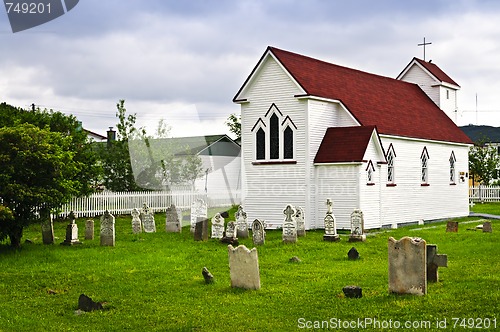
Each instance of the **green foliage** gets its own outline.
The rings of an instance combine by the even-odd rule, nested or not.
[[[500,166],[500,159],[496,147],[494,146],[482,144],[479,144],[472,147],[469,152],[469,171],[475,176],[479,177],[481,183],[487,185],[498,175],[498,170]]]
[[[235,134],[236,138],[237,139],[241,137],[241,116],[237,116],[237,115],[233,113],[234,114],[230,114],[225,123],[229,128],[229,131],[234,134]]]

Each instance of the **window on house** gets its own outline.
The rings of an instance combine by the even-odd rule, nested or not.
[[[426,148],[424,146],[424,150],[422,151],[421,158],[421,183],[423,184],[427,184],[428,182],[428,164],[429,156]]]
[[[367,185],[373,185],[374,183],[374,174],[373,174],[375,171],[372,161],[370,160],[368,164],[366,169]]]
[[[270,159],[279,159],[279,120],[276,114],[272,114],[272,115],[270,119]]]
[[[261,160],[265,159],[265,133],[263,129],[259,128],[256,134],[256,158],[257,160]]]
[[[394,164],[396,155],[395,154],[392,144],[389,147],[389,149],[386,157],[387,161],[387,171],[388,169],[387,178],[387,182],[390,184],[394,184],[395,180],[395,169]]]
[[[455,184],[456,182],[456,178],[455,163],[456,161],[453,150],[452,152],[449,159],[450,169],[449,168],[450,174],[450,184]]]
[[[286,159],[293,159],[293,130],[288,125],[284,131],[284,151],[283,158]]]
[[[449,99],[450,95],[449,97],[449,90],[446,90],[446,99]]]

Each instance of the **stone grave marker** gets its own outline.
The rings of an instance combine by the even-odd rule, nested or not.
[[[348,252],[348,259],[351,260],[355,260],[359,259],[359,254],[358,250],[354,247],[352,247]]]
[[[115,217],[106,210],[100,219],[100,246],[115,246]]]
[[[78,227],[76,223],[76,217],[73,211],[72,210],[68,216],[69,221],[70,219],[70,223],[67,227],[66,230],[66,237],[64,241],[60,244],[70,246],[72,245],[81,244],[83,243],[79,241],[78,236]]]
[[[88,220],[86,220],[85,227],[85,239],[88,240],[93,240],[94,238],[94,220],[90,219]]]
[[[240,205],[235,215],[236,220],[237,236],[239,238],[248,238],[248,228],[247,217],[247,213],[244,211],[243,206]]]
[[[238,239],[236,235],[237,235],[236,225],[234,221],[231,221],[227,223],[227,224],[224,236],[221,240],[222,243],[232,244],[237,245],[238,243]]]
[[[41,216],[46,220],[43,221],[41,225],[42,233],[42,238],[43,244],[53,244],[55,239],[54,236],[53,221],[52,216],[50,213],[43,215],[45,216]]]
[[[228,251],[231,283],[231,287],[236,288],[253,289],[257,290],[261,288],[257,249],[254,248],[250,251],[246,246],[242,245],[235,248],[231,245],[228,245]]]
[[[482,231],[485,232],[492,233],[492,225],[490,221],[487,221],[483,223]]]
[[[427,292],[427,282],[426,241],[419,238],[404,237],[397,241],[391,237],[388,240],[388,259],[389,281],[389,292],[393,293],[404,294],[425,295]]]
[[[332,210],[333,206],[333,202],[332,200],[328,198],[326,203],[327,207],[327,211],[326,215],[324,219],[325,235],[324,233],[323,239],[324,241],[335,242],[340,240],[340,238],[338,234],[337,234],[335,217]]]
[[[285,218],[283,224],[283,228],[282,239],[284,243],[297,243],[297,229],[295,217],[296,213],[295,208],[291,205],[289,203],[283,211]]]
[[[253,244],[256,246],[265,244],[265,233],[264,222],[258,219],[255,219],[252,224],[252,236]]]
[[[197,218],[197,222],[195,225],[194,240],[197,241],[208,241],[208,219],[204,217],[199,217]]]
[[[366,236],[364,233],[364,220],[363,213],[360,209],[355,209],[351,214],[351,232],[349,238],[349,242],[362,242],[366,241]]]
[[[132,219],[132,231],[135,235],[136,234],[142,233],[142,222],[140,217],[140,213],[139,209],[135,208],[134,208],[131,213]]]
[[[346,298],[362,298],[362,288],[358,286],[353,285],[349,285],[342,288],[344,294]]]
[[[166,224],[165,228],[166,232],[168,232],[181,233],[182,229],[182,220],[181,222],[182,215],[179,214],[179,211],[173,203],[169,208],[166,209]]]
[[[141,220],[144,228],[144,232],[148,233],[152,233],[156,232],[156,226],[154,216],[154,212],[145,202],[141,211]]]
[[[211,238],[220,239],[222,239],[224,235],[224,219],[221,215],[220,213],[216,213],[214,217],[213,217],[211,221],[212,225],[211,232]]]
[[[299,207],[295,207],[296,211],[295,217],[297,230],[297,236],[300,237],[306,236],[305,223],[305,215],[304,210],[302,207],[298,206]]]
[[[450,221],[448,221],[447,224],[446,232],[458,232],[458,222]]]
[[[196,201],[192,202],[191,207],[191,224],[190,231],[193,232],[195,231],[195,227],[198,219],[197,220],[198,217],[207,218],[208,214],[207,215],[208,211],[207,204],[201,199],[197,199]]]
[[[438,282],[438,267],[447,267],[447,255],[443,254],[437,254],[437,245],[433,244],[428,244],[426,247],[426,251],[427,257],[426,261],[427,265],[427,281],[432,282]]]

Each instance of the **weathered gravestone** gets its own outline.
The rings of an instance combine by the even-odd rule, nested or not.
[[[297,236],[300,237],[306,236],[305,223],[305,215],[304,210],[302,207],[298,206],[299,207],[295,207],[296,211],[295,217],[297,232]]]
[[[296,212],[295,208],[291,205],[289,203],[283,211],[285,218],[283,224],[283,228],[282,239],[284,243],[296,243],[297,241],[297,229],[296,222],[295,218]]]
[[[236,221],[237,237],[240,238],[248,238],[248,231],[247,214],[244,210],[242,206],[240,205],[235,215]]]
[[[54,242],[54,235],[53,222],[52,215],[49,213],[45,213],[42,217],[44,220],[41,225],[42,232],[42,236],[43,244],[53,244]]]
[[[100,219],[100,246],[115,246],[115,217],[106,210]]]
[[[447,255],[443,254],[437,254],[437,245],[433,244],[428,244],[426,247],[426,251],[427,259],[426,257],[427,267],[427,281],[432,282],[438,282],[438,267],[447,267]]]
[[[361,298],[362,296],[362,288],[358,286],[353,285],[349,285],[342,288],[344,294],[346,298]]]
[[[208,241],[208,219],[204,217],[199,217],[197,218],[197,222],[195,225],[194,240],[197,241]]]
[[[212,225],[211,232],[211,238],[222,239],[224,235],[224,219],[221,215],[220,213],[216,213],[214,217],[213,217],[211,221]]]
[[[235,249],[232,245],[228,245],[228,251],[230,272],[231,286],[232,287],[248,289],[261,289],[257,249],[253,248],[251,251],[242,244]]]
[[[191,206],[190,214],[191,218],[191,225],[190,230],[192,233],[196,230],[195,229],[196,224],[199,217],[206,218],[207,218],[208,208],[207,209],[207,205],[202,199],[198,199],[192,203]]]
[[[425,295],[427,292],[427,277],[426,246],[426,241],[419,238],[404,237],[397,241],[391,237],[388,240],[388,259],[389,281],[389,292],[393,293],[404,294]]]
[[[144,228],[144,232],[148,233],[152,233],[156,232],[156,226],[154,216],[154,212],[145,202],[141,211],[141,220]]]
[[[492,225],[490,221],[488,221],[483,223],[482,231],[485,232],[492,233]]]
[[[94,220],[88,219],[90,220],[86,220],[85,227],[85,239],[88,240],[93,240],[94,238]]]
[[[69,246],[78,244],[82,244],[83,243],[79,241],[78,236],[78,227],[76,223],[76,217],[73,211],[72,210],[68,216],[69,221],[70,219],[70,224],[67,226],[66,231],[66,236],[65,240],[60,244],[65,245],[69,245]]]
[[[84,294],[79,295],[78,305],[78,309],[86,312],[90,312],[96,310],[103,310],[103,307],[101,303],[97,302],[95,302],[89,297]]]
[[[366,241],[366,236],[364,233],[364,220],[363,213],[361,210],[357,209],[351,213],[351,232],[349,238],[349,242],[362,242]]]
[[[328,198],[326,203],[327,207],[327,212],[324,221],[325,233],[323,237],[323,240],[332,242],[339,241],[340,239],[339,235],[337,234],[335,217],[332,210],[333,206],[333,202],[332,200]]]
[[[202,272],[202,274],[204,278],[206,284],[210,284],[214,282],[214,277],[206,267],[203,267]]]
[[[234,221],[231,221],[227,223],[226,230],[224,236],[221,240],[222,243],[231,244],[237,246],[238,244],[238,239],[236,235],[237,235],[236,225]]]
[[[446,232],[458,232],[458,222],[448,221],[447,224]]]
[[[252,224],[252,236],[253,244],[256,245],[261,245],[265,244],[265,231],[264,222],[260,220],[256,219],[255,219]]]
[[[139,209],[135,208],[134,208],[131,213],[132,219],[132,231],[134,234],[138,234],[142,232],[142,222],[140,218],[140,213]]]
[[[354,247],[352,247],[348,252],[348,259],[351,260],[355,260],[359,259],[359,254],[358,250]]]
[[[182,223],[181,219],[182,215],[179,213],[179,209],[176,208],[174,204],[173,204],[168,208],[166,210],[166,224],[165,228],[166,232],[171,232],[180,233],[182,230]]]

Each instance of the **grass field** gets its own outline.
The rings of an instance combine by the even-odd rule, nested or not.
[[[22,250],[16,251],[0,245],[0,331],[285,331],[321,329],[364,330],[395,330],[396,324],[409,324],[416,331],[466,330],[470,327],[500,327],[500,221],[493,221],[493,234],[467,230],[481,223],[470,218],[457,219],[460,223],[458,233],[445,233],[446,222],[369,233],[367,242],[354,244],[362,257],[357,261],[349,261],[346,254],[353,245],[344,235],[339,243],[322,242],[323,231],[310,231],[295,244],[282,244],[280,231],[268,231],[265,245],[258,248],[262,289],[255,291],[230,288],[227,246],[215,240],[196,243],[186,226],[181,234],[164,233],[164,216],[156,215],[158,233],[134,235],[131,230],[131,216],[119,217],[116,222],[116,247],[100,247],[96,220],[96,240],[84,240],[80,246],[42,245],[40,225],[33,225],[25,231],[25,237],[34,242],[23,244]],[[439,283],[429,283],[427,296],[394,295],[388,293],[387,240],[391,236],[398,239],[404,236],[420,237],[438,246],[438,253],[448,254],[448,267],[439,269]],[[105,310],[76,315],[78,296],[83,293],[104,304]],[[363,299],[349,299],[344,297],[341,289],[347,285],[360,285],[363,289]],[[64,240],[66,222],[54,225],[58,244]],[[201,273],[205,265],[214,276],[215,284],[206,285]],[[84,233],[84,220],[79,220],[80,240]],[[301,263],[289,263],[291,256],[299,256]],[[253,248],[251,238],[239,242]]]

